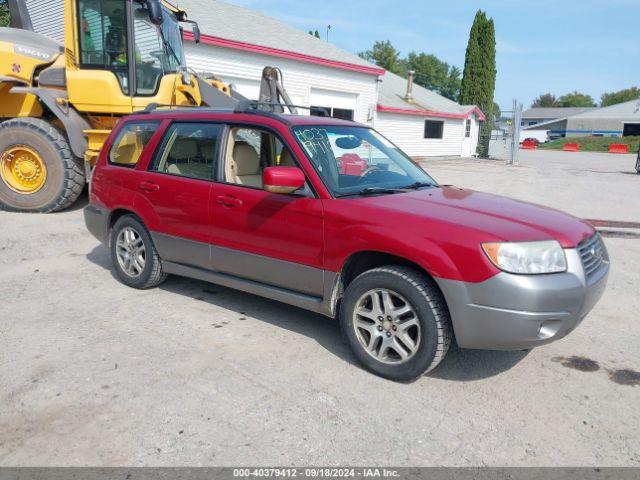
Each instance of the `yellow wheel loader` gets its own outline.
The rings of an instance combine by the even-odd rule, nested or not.
[[[119,118],[155,104],[166,106],[204,106],[233,109],[244,98],[214,77],[202,78],[190,71],[185,64],[181,23],[190,23],[197,44],[200,34],[197,24],[187,19],[186,13],[163,0],[29,0],[47,2],[64,1],[64,45],[34,31],[24,0],[7,0],[11,19],[11,28],[0,28],[0,209],[13,211],[54,212],[69,207],[81,193],[104,141]],[[290,100],[282,88],[278,69],[265,67],[260,99],[267,104],[279,104],[280,96],[290,107]]]

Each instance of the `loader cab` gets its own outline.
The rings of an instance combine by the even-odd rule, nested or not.
[[[75,19],[73,30],[77,31],[77,67],[68,73],[70,101],[80,110],[102,112],[106,108],[111,113],[130,113],[136,107],[153,102],[168,103],[173,95],[177,76],[186,71],[181,29],[179,21],[184,19],[184,13],[178,10],[172,11],[157,0],[76,0],[71,17]]]

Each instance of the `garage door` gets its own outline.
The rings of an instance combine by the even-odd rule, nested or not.
[[[321,116],[325,112],[334,117],[350,120],[354,120],[357,107],[357,94],[343,92],[311,88],[310,97],[311,114]]]

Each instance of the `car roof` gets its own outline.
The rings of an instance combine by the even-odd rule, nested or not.
[[[356,122],[330,117],[325,117],[305,115],[276,113],[259,110],[251,110],[238,112],[228,109],[212,109],[204,107],[187,107],[185,108],[160,108],[149,111],[134,112],[131,116],[125,117],[125,121],[132,121],[147,120],[152,118],[161,120],[168,119],[193,120],[215,120],[228,121],[239,120],[246,121],[250,119],[257,121],[261,119],[267,118],[278,121],[290,127],[297,126],[311,126],[315,125],[330,126],[344,126],[369,128],[370,127]]]

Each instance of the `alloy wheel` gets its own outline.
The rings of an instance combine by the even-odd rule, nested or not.
[[[135,278],[140,276],[144,270],[146,262],[146,252],[144,242],[141,236],[134,228],[127,226],[119,232],[116,242],[116,254],[119,265],[124,272],[131,277]]]
[[[357,339],[366,352],[380,362],[387,364],[399,364],[410,360],[418,351],[421,338],[421,328],[416,311],[406,299],[392,290],[381,288],[368,291],[358,299],[353,315],[353,324]]]

